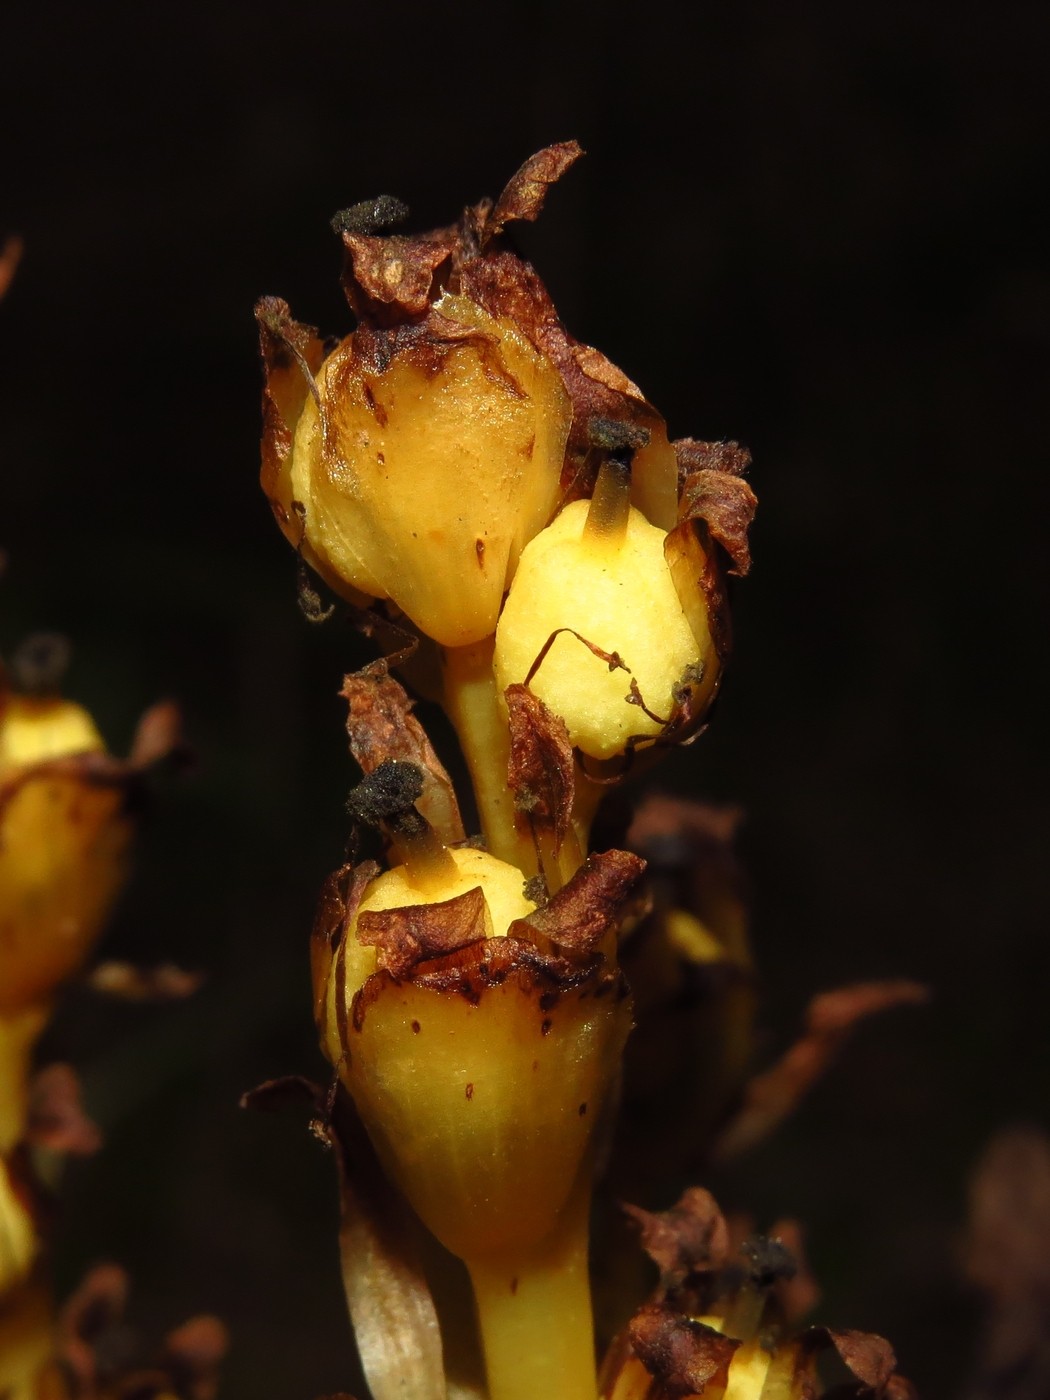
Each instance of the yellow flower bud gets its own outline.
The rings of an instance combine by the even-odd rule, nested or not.
[[[9,699],[0,724],[0,1016],[8,1015],[46,997],[80,965],[101,930],[126,877],[130,822],[124,814],[125,794],[121,784],[92,781],[92,759],[105,753],[103,743],[90,717],[80,707],[56,697],[14,696]]]
[[[404,864],[380,875],[368,885],[342,945],[340,979],[346,1007],[377,968],[377,947],[360,942],[356,934],[361,914],[447,902],[480,887],[484,898],[485,937],[504,936],[514,920],[524,918],[536,907],[523,893],[524,878],[519,870],[482,850],[466,847],[447,851],[453,866],[437,884],[425,875],[421,878]],[[338,1067],[343,1054],[339,1039],[339,1016],[336,1003],[337,979],[332,976],[332,962],[329,958],[320,969],[315,969],[315,993],[324,999],[324,1050],[333,1064]]]
[[[428,1229],[468,1266],[477,1303],[491,1393],[496,1400],[527,1400],[545,1375],[563,1373],[569,1394],[593,1394],[593,1339],[587,1277],[587,1220],[595,1135],[608,1113],[631,1017],[623,978],[596,950],[642,870],[642,861],[620,852],[595,858],[541,911],[525,896],[521,871],[480,850],[448,849],[445,872],[424,847],[420,869],[412,859],[363,887],[352,881],[339,897],[330,881],[315,937],[314,971],[323,1042],[357,1108],[383,1166]]]
[[[594,759],[613,759],[637,742],[657,739],[693,693],[711,694],[720,668],[702,604],[686,614],[664,552],[667,535],[632,506],[619,533],[594,528],[592,502],[578,500],[567,507],[525,548],[497,630],[494,663],[499,690],[522,682],[566,723],[572,744]]]
[[[545,525],[556,503],[571,412],[559,372],[506,317],[495,318],[466,297],[445,294],[421,324],[389,332],[360,330],[343,341],[319,368],[313,393],[304,395],[294,430],[294,441],[269,489],[272,499],[298,503],[278,516],[286,533],[339,591],[392,600],[424,633],[446,646],[468,645],[490,635],[524,543]]]

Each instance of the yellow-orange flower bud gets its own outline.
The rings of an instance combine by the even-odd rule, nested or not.
[[[665,555],[666,534],[631,506],[615,535],[592,527],[592,502],[578,500],[564,509],[553,522],[526,547],[497,629],[494,663],[499,690],[522,682],[565,722],[573,745],[595,759],[614,758],[636,742],[656,740],[685,706],[713,693],[720,668],[698,582],[694,608],[687,614]]]
[[[125,879],[131,824],[124,812],[125,794],[122,784],[95,780],[91,762],[105,752],[103,742],[89,715],[80,707],[57,697],[11,696],[0,724],[0,1015],[7,1015],[44,998],[79,967],[100,932]]]
[[[302,394],[296,423],[280,422],[293,437],[277,471],[263,478],[283,530],[334,588],[353,597],[389,598],[421,631],[444,645],[462,647],[492,634],[500,606],[524,544],[545,525],[556,504],[571,410],[559,373],[507,317],[493,317],[467,297],[445,294],[421,324],[386,333],[362,329],[345,339],[320,367],[309,391]],[[278,457],[264,439],[264,453]]]

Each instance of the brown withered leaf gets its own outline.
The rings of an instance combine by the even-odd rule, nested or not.
[[[688,438],[675,440],[672,444],[678,464],[680,482],[684,482],[691,474],[706,471],[745,477],[752,463],[751,453],[737,442],[727,440],[711,442]]]
[[[453,785],[414,712],[414,703],[403,687],[390,673],[386,664],[381,661],[344,677],[341,695],[348,704],[347,730],[352,754],[366,775],[388,759],[413,763],[421,770],[423,777],[423,794],[415,805],[446,845],[463,840],[465,833]]]
[[[358,916],[356,936],[363,945],[377,947],[377,967],[397,978],[406,977],[420,962],[451,953],[491,936],[491,921],[482,889],[477,887],[446,901],[383,910],[365,911]]]
[[[25,1139],[32,1145],[71,1155],[84,1156],[93,1154],[102,1145],[102,1135],[96,1124],[87,1116],[82,1104],[79,1078],[71,1065],[53,1064],[36,1073],[31,1083]]]
[[[205,982],[205,974],[198,972],[191,972],[169,963],[143,968],[123,961],[109,961],[96,966],[87,976],[87,985],[94,991],[117,999],[135,1003],[164,1002],[183,999],[195,993]]]
[[[344,1290],[360,1358],[374,1400],[445,1400],[441,1339],[435,1308],[412,1235],[407,1209],[382,1170],[352,1102],[337,1080],[329,1092],[301,1076],[287,1076],[264,1083],[241,1097],[241,1106],[271,1110],[304,1103],[311,1113],[311,1131],[332,1151],[338,1173],[341,1211],[339,1242]]]
[[[18,236],[9,235],[0,249],[0,301],[4,297],[12,281],[23,251],[23,242]]]
[[[848,1329],[840,1330],[823,1327],[807,1329],[802,1338],[803,1344],[811,1352],[831,1347],[860,1384],[880,1397],[884,1396],[886,1387],[896,1368],[896,1359],[892,1346],[881,1336]]]
[[[591,954],[622,915],[628,899],[646,869],[644,860],[629,852],[615,850],[591,855],[565,885],[546,905],[511,925],[510,933],[523,937],[539,935],[548,938],[556,946],[578,954]]]
[[[660,1395],[673,1400],[680,1397],[702,1394],[709,1382],[725,1383],[732,1358],[740,1343],[662,1303],[651,1303],[643,1306],[628,1323],[627,1333],[635,1353],[658,1382]]]
[[[290,483],[284,466],[292,450],[294,432],[308,396],[317,393],[315,379],[324,359],[324,346],[316,330],[295,321],[286,302],[276,297],[264,297],[255,306],[264,374],[260,483],[281,529],[296,547],[302,547],[303,526],[294,511]]]
[[[352,309],[358,314],[382,323],[422,315],[432,300],[435,277],[442,265],[450,261],[460,242],[459,228],[449,227],[418,235],[375,235],[346,230],[341,235],[347,257],[343,277],[343,287]]]
[[[506,689],[510,736],[508,779],[517,810],[527,815],[532,823],[549,828],[554,836],[555,853],[559,850],[569,828],[575,787],[573,752],[566,723],[522,684],[514,684]]]
[[[407,1210],[376,1160],[374,1151],[345,1090],[338,1088],[329,1132],[340,1175],[341,1219],[339,1241],[344,1288],[359,1355],[373,1400],[446,1400],[441,1337],[435,1307],[411,1236]]]
[[[551,145],[529,157],[509,180],[484,222],[482,243],[502,232],[506,224],[513,221],[535,221],[541,212],[550,188],[584,153],[579,144],[573,140]]]
[[[748,483],[739,476],[720,470],[704,470],[690,474],[682,485],[679,507],[680,520],[700,519],[706,522],[711,536],[725,551],[731,562],[730,573],[739,576],[748,574],[751,563],[748,534],[757,506],[757,498]]]
[[[928,999],[928,990],[916,982],[899,980],[855,984],[815,996],[807,1010],[803,1035],[771,1068],[754,1077],[745,1087],[741,1106],[717,1139],[712,1156],[721,1162],[753,1147],[789,1116],[836,1056],[853,1029],[864,1018],[896,1006],[922,1004]]]
[[[720,1268],[728,1255],[729,1239],[727,1224],[713,1197],[704,1188],[694,1187],[686,1190],[675,1205],[666,1211],[653,1213],[629,1204],[623,1204],[622,1209],[639,1226],[641,1246],[660,1269],[662,1290],[675,1289],[691,1274]]]
[[[372,860],[352,865],[346,864],[327,878],[323,886],[311,934],[310,951],[312,983],[316,991],[314,1011],[317,1026],[322,1026],[327,970],[333,953],[342,949],[344,940],[366,889],[379,873],[380,867]]]

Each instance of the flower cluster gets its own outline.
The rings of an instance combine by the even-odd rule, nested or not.
[[[597,1393],[588,1257],[592,1180],[609,1153],[634,1005],[625,966],[643,1004],[675,1006],[674,1034],[711,1049],[706,1090],[676,1074],[657,1075],[706,1134],[739,1088],[750,1043],[752,977],[738,899],[721,874],[710,887],[710,910],[686,909],[668,877],[645,888],[642,850],[661,851],[651,812],[628,851],[596,845],[591,831],[600,799],[632,769],[697,736],[721,681],[730,645],[727,576],[747,573],[754,497],[744,478],[749,455],[735,444],[670,439],[663,418],[619,368],[567,333],[535,271],[513,250],[507,227],[538,216],[550,187],[581,154],[568,142],[530,158],[498,197],[467,208],[456,225],[417,236],[394,231],[407,211],[388,196],[342,211],[333,222],[345,249],[343,285],[357,324],[333,349],[274,297],[256,307],[266,374],[261,482],[282,533],[388,654],[344,681],[350,748],[364,776],[349,798],[353,858],[326,883],[310,948],[318,1032],[338,1083],[315,1100],[320,1128],[343,1164],[343,1274],[365,1373],[376,1400],[468,1393],[494,1400],[593,1400]],[[801,1397],[815,1372],[803,1344],[771,1357],[758,1324],[766,1293],[722,1275],[699,1316],[661,1313],[653,1350],[640,1314],[604,1384],[618,1400],[638,1394]],[[403,681],[444,708],[461,743],[481,832],[468,835],[452,780],[419,721]],[[666,1378],[659,1348],[683,1328],[702,1328],[711,1365]],[[721,994],[705,1007],[678,992],[711,967],[722,973]],[[676,1058],[660,1030],[647,1041],[663,1069]],[[646,1085],[627,1075],[627,1109],[644,1099]],[[359,858],[362,841],[378,838],[380,861]]]

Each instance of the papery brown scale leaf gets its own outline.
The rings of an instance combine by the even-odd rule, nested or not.
[[[339,1238],[343,1282],[358,1351],[373,1400],[445,1400],[445,1388],[441,1337],[434,1303],[411,1238],[407,1210],[380,1167],[347,1093],[339,1088],[329,1132],[340,1175],[341,1220]]]
[[[98,1150],[102,1143],[102,1133],[84,1110],[81,1098],[79,1077],[70,1065],[54,1064],[38,1072],[31,1084],[25,1139],[34,1146],[77,1156],[88,1156]]]
[[[435,277],[442,265],[450,261],[460,242],[460,232],[455,226],[414,236],[398,235],[379,236],[343,231],[342,238],[347,257],[343,278],[343,287],[352,309],[363,318],[380,322],[393,322],[424,314],[433,298]]]
[[[412,1238],[405,1205],[384,1174],[349,1096],[340,1085],[331,1093],[301,1076],[287,1076],[261,1085],[242,1097],[241,1106],[272,1110],[303,1103],[313,1112],[313,1129],[332,1150],[339,1177],[341,1216],[339,1239],[343,1284],[358,1349],[373,1400],[445,1400],[440,1333],[434,1306]]]
[[[661,1394],[675,1400],[679,1397],[701,1394],[710,1382],[725,1384],[730,1363],[740,1343],[682,1314],[662,1302],[642,1306],[628,1325],[628,1336],[636,1354],[659,1384]]]
[[[816,996],[808,1007],[805,1033],[770,1069],[754,1077],[745,1088],[740,1109],[721,1134],[711,1155],[717,1160],[725,1160],[752,1147],[788,1117],[837,1054],[855,1025],[867,1016],[899,1005],[920,1004],[928,999],[928,990],[915,982],[902,980],[856,984]]]
[[[696,473],[708,471],[744,477],[751,466],[752,460],[749,450],[732,440],[711,442],[686,438],[675,440],[672,444],[678,464],[680,480],[683,484],[688,477]]]
[[[380,910],[365,911],[358,916],[355,934],[361,944],[377,947],[377,967],[398,978],[404,977],[420,962],[450,953],[491,936],[491,921],[482,889],[477,887],[447,901]]]
[[[352,754],[365,773],[371,773],[383,762],[390,759],[412,763],[422,771],[424,784],[423,793],[415,806],[446,845],[463,840],[465,833],[453,785],[446,770],[438,758],[424,729],[414,715],[414,703],[403,687],[389,672],[386,664],[381,662],[345,677],[341,694],[348,704],[347,728]]]
[[[482,226],[482,242],[499,235],[507,223],[514,221],[535,221],[539,216],[550,188],[584,153],[577,141],[567,141],[549,146],[529,157],[511,178],[490,211],[486,213]]]
[[[296,546],[301,545],[302,525],[294,514],[289,475],[284,466],[292,450],[294,432],[308,395],[317,393],[315,379],[324,358],[324,346],[315,328],[295,322],[285,301],[275,297],[265,297],[256,304],[255,314],[260,336],[260,347],[264,368],[263,410],[260,482],[281,529]]]
[[[711,536],[726,552],[732,564],[730,573],[742,577],[749,572],[751,561],[748,533],[757,505],[757,498],[748,483],[740,477],[727,472],[707,470],[688,475],[683,485],[679,505],[680,519],[702,519],[707,523]]]
[[[516,684],[505,689],[510,735],[510,754],[508,766],[508,783],[514,795],[516,809],[528,815],[532,822],[549,828],[554,833],[555,851],[559,850],[569,828],[575,787],[573,750],[565,722],[523,685]]]
[[[325,1013],[326,980],[333,953],[342,948],[346,935],[368,886],[379,874],[379,866],[372,860],[352,865],[346,864],[328,877],[323,886],[311,934],[310,952],[312,983],[315,990],[314,1020],[318,1026],[322,1025]],[[337,1000],[337,1008],[343,1004]]]
[[[661,1287],[671,1290],[681,1284],[688,1275],[720,1268],[729,1253],[729,1237],[727,1224],[712,1195],[702,1188],[689,1188],[669,1211],[653,1213],[625,1203],[621,1208],[638,1225],[642,1247],[661,1270]]]
[[[591,953],[623,914],[626,901],[646,869],[644,860],[628,851],[608,851],[590,856],[565,885],[545,906],[511,925],[511,933],[541,935],[550,939],[555,945],[579,954]]]
[[[886,1385],[896,1368],[896,1358],[891,1344],[880,1336],[850,1329],[838,1330],[822,1327],[809,1329],[803,1336],[804,1343],[810,1350],[817,1350],[830,1345],[854,1377],[878,1396],[882,1396]]]

